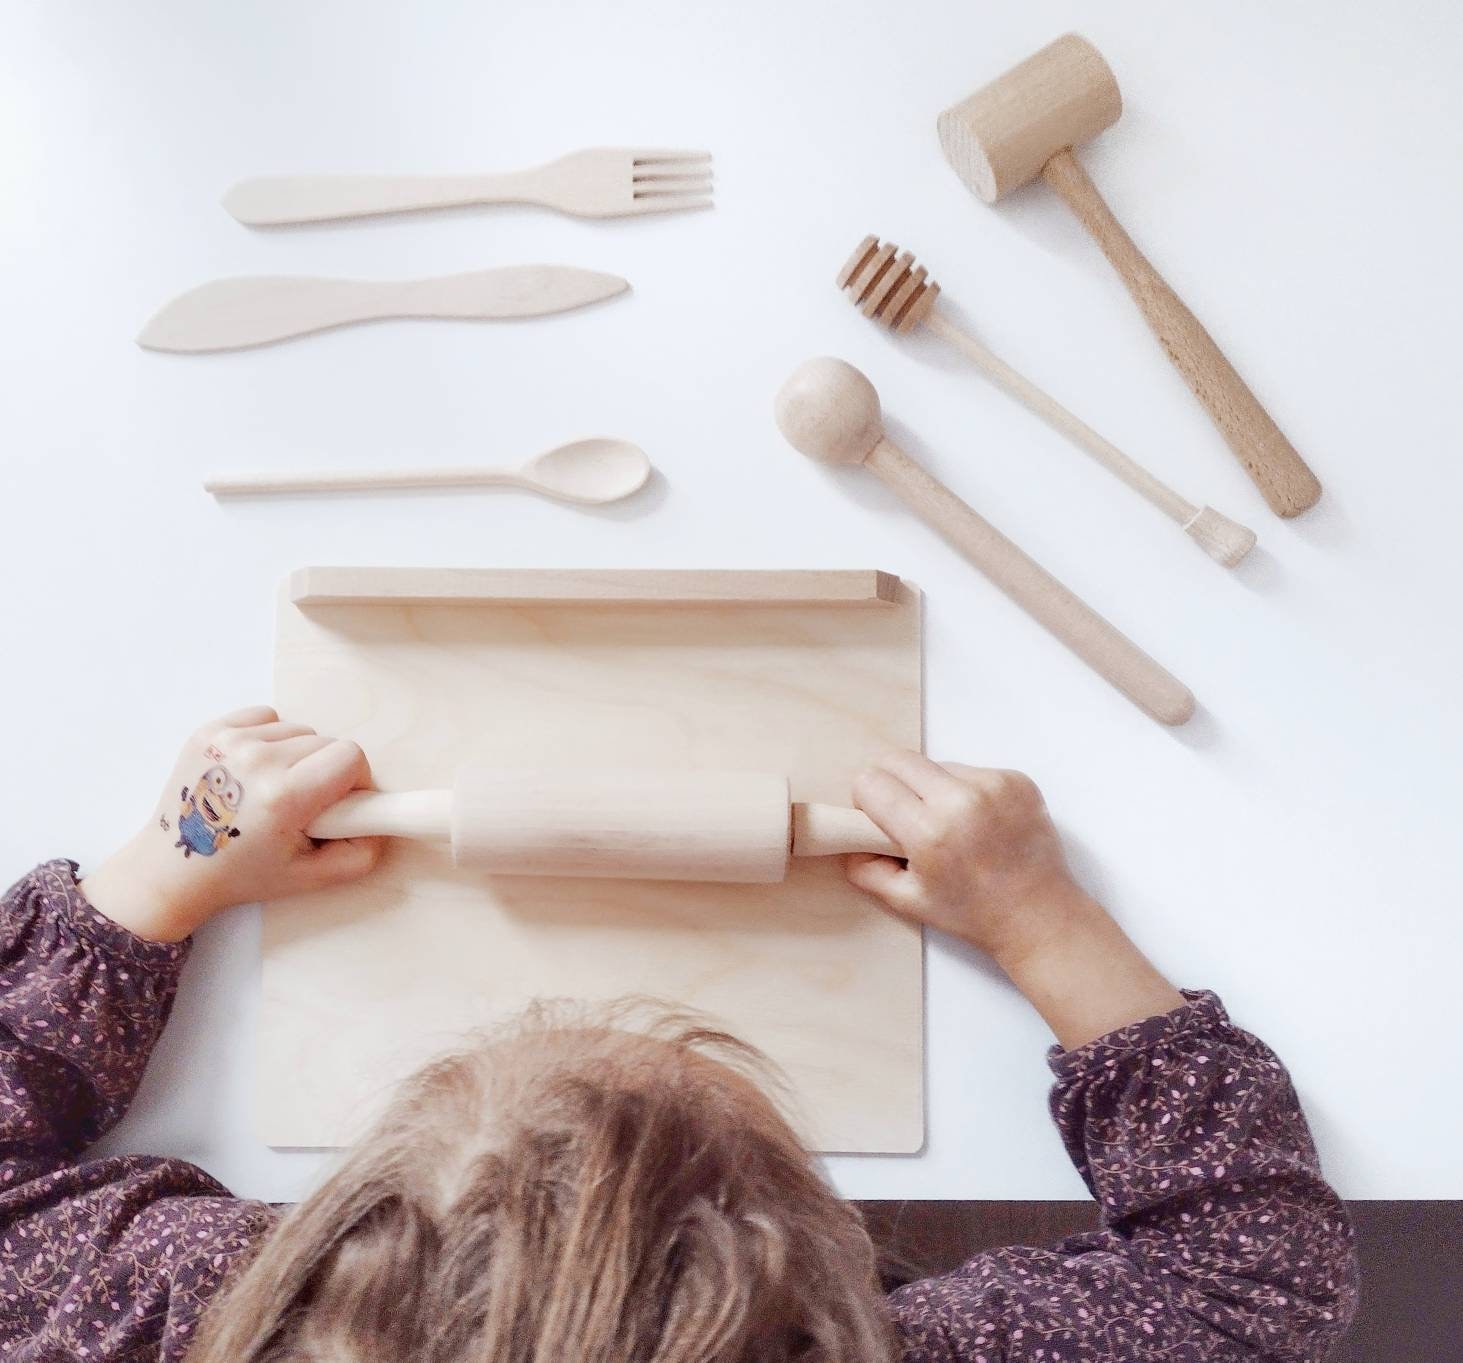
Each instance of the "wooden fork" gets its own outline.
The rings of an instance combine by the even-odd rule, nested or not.
[[[709,152],[622,148],[580,150],[536,168],[518,172],[465,176],[314,175],[258,178],[238,182],[224,195],[223,206],[240,222],[251,226],[280,225],[476,204],[531,203],[586,218],[620,217],[711,206],[711,157]]]

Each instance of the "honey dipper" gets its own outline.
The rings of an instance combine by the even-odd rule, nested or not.
[[[862,240],[837,276],[837,283],[866,316],[904,335],[920,324],[962,353],[996,384],[1088,454],[1176,523],[1219,564],[1234,568],[1257,542],[1254,532],[1209,507],[1196,507],[1170,488],[956,324],[935,305],[941,289],[907,251],[871,235]]]

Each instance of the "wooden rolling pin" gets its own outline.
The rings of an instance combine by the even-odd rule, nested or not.
[[[774,403],[775,421],[791,445],[812,459],[831,464],[863,465],[883,481],[911,509],[958,548],[999,589],[1151,717],[1170,726],[1186,723],[1196,710],[1190,690],[886,437],[878,393],[863,372],[835,356],[806,361],[786,380]]]
[[[785,879],[790,857],[830,856],[854,851],[900,855],[892,842],[861,811],[832,805],[792,803],[787,778],[763,773],[708,771],[563,770],[557,771],[463,768],[452,789],[393,793],[363,792],[346,797],[317,820],[307,832],[318,839],[389,836],[450,843],[455,865],[507,875],[772,883]]]

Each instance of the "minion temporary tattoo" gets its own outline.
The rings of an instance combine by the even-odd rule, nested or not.
[[[203,773],[190,792],[187,786],[182,788],[178,824],[179,840],[173,845],[183,849],[185,859],[195,852],[203,856],[211,856],[229,840],[240,836],[240,829],[231,822],[243,800],[243,786],[221,765],[215,765]]]

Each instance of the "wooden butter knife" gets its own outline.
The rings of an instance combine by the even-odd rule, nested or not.
[[[614,275],[565,266],[525,265],[413,280],[377,281],[301,276],[241,276],[210,281],[169,301],[150,319],[136,339],[140,346],[169,352],[206,352],[255,346],[344,325],[386,318],[458,318],[511,319],[546,315],[580,308],[618,295],[630,288],[627,280]]]

